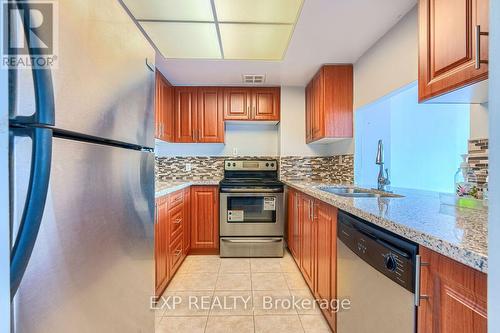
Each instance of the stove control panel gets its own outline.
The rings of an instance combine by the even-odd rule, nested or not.
[[[225,160],[225,170],[228,171],[276,171],[278,167],[278,164],[276,160]]]

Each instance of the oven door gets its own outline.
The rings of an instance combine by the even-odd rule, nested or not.
[[[220,193],[220,236],[236,236],[240,237],[253,236],[283,237],[284,232],[283,193]]]

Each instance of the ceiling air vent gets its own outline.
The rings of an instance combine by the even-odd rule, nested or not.
[[[265,75],[246,74],[244,75],[243,76],[243,83],[250,84],[261,84],[265,82]]]

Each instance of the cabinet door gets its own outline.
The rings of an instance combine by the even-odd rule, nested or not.
[[[189,187],[184,190],[184,217],[185,221],[184,226],[184,255],[187,255],[189,253],[191,238],[191,191]]]
[[[315,265],[316,270],[315,277],[315,296],[319,299],[323,299],[331,301],[336,298],[336,241],[337,237],[336,233],[337,225],[337,209],[331,205],[315,200],[314,220],[317,229],[316,234],[317,236],[315,242],[316,246]],[[332,328],[335,329],[335,313],[333,308],[321,309]]]
[[[251,94],[249,88],[224,88],[224,120],[250,120],[251,116]]]
[[[323,89],[322,70],[316,74],[313,80],[312,97],[313,99],[312,104],[313,102],[312,110],[313,110],[311,118],[312,124],[312,139],[315,140],[322,138],[325,135],[324,130],[324,119],[323,96]]]
[[[313,102],[313,95],[312,88],[313,90],[313,85],[312,80],[307,86],[305,92],[305,98],[306,116],[305,120],[306,128],[306,143],[310,143],[312,140],[312,124]]]
[[[195,87],[175,87],[174,91],[175,95],[174,116],[174,124],[175,142],[186,143],[196,142],[196,122],[197,96]]]
[[[453,333],[458,332],[487,333],[487,275],[475,270],[426,248],[420,247],[421,262],[429,264],[421,267],[421,295],[428,295],[428,299],[421,300],[421,305],[418,309],[418,333]]]
[[[163,134],[162,128],[163,118],[162,120],[163,114],[162,108],[163,104],[162,100],[163,88],[164,83],[161,78],[161,74],[157,71],[155,75],[155,138],[160,139],[162,138],[162,132]]]
[[[253,88],[252,91],[252,119],[255,120],[280,121],[280,88]]]
[[[300,199],[301,203],[300,207],[301,237],[300,267],[304,278],[311,290],[314,290],[315,243],[314,245],[315,237],[315,230],[313,217],[314,211],[313,207],[314,203],[312,198],[306,195],[301,194]]]
[[[287,239],[288,247],[292,255],[298,263],[300,259],[300,237],[299,233],[300,229],[299,224],[299,197],[298,193],[294,190],[289,190],[288,199],[288,228]]]
[[[174,89],[172,85],[163,77],[164,81],[162,87],[162,121],[161,119],[163,134],[162,132],[161,140],[169,142],[174,142]]]
[[[197,142],[210,143],[224,143],[224,130],[223,107],[223,94],[219,88],[210,87],[198,88],[198,106],[197,127],[196,131]]]
[[[191,215],[191,249],[198,249],[217,250],[219,247],[219,195],[217,186],[193,186],[191,189],[191,204],[192,208]]]
[[[488,64],[481,64],[479,69],[475,69],[477,40],[475,33],[476,26],[480,25],[482,31],[487,32],[489,28],[488,19],[488,0],[419,0],[419,100],[422,101],[487,78],[488,74]],[[488,60],[488,36],[480,36],[481,60]]]
[[[155,242],[155,277],[156,295],[159,297],[165,288],[169,278],[168,263],[168,205],[165,197],[157,199],[156,204]]]

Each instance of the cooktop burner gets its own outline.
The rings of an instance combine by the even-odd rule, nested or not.
[[[225,167],[224,178],[220,183],[221,186],[230,187],[246,188],[253,187],[270,187],[274,188],[284,186],[278,179],[278,166],[276,160],[232,160],[230,161],[225,161]]]

